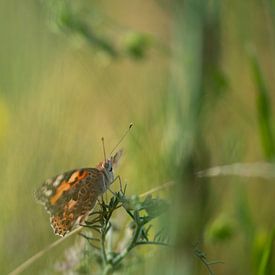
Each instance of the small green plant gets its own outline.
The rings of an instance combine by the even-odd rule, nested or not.
[[[79,262],[72,268],[85,274],[93,271],[89,268],[95,268],[90,262],[95,260],[96,264],[102,270],[102,274],[111,274],[115,271],[123,268],[125,259],[135,247],[145,245],[153,245],[168,246],[168,238],[166,232],[163,228],[151,235],[152,220],[158,217],[168,209],[168,205],[165,200],[158,198],[152,198],[151,194],[143,198],[137,196],[127,197],[125,193],[127,188],[118,192],[112,192],[112,196],[107,202],[102,198],[98,203],[98,210],[91,213],[90,218],[82,226],[86,229],[79,233],[86,240],[88,244],[84,250],[83,257],[80,257]],[[117,213],[120,215],[126,214],[129,218],[130,222],[119,230],[113,221],[113,217],[118,210],[125,213]],[[119,240],[119,248],[117,248],[112,236],[115,231],[123,238]],[[66,263],[59,266],[69,266]]]

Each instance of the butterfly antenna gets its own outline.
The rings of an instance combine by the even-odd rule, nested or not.
[[[120,139],[111,152],[110,155],[112,155],[112,154],[119,145],[123,140],[129,132],[133,125],[133,123],[130,123],[129,127],[128,128],[125,132]]]
[[[106,153],[105,148],[104,137],[101,138],[103,150],[104,158],[105,163],[106,161]]]

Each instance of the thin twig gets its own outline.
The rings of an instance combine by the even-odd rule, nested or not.
[[[87,236],[84,234],[80,232],[79,235],[83,237],[88,240],[93,241],[100,241],[100,239],[92,237]]]
[[[213,272],[205,258],[199,257],[200,259],[203,263],[207,269],[210,275],[215,275],[215,273]]]
[[[150,241],[138,241],[140,242],[136,242],[135,245],[135,246],[142,245],[156,245],[169,246],[169,244],[164,242]]]
[[[105,248],[105,235],[106,237],[105,232],[106,231],[102,229],[101,236],[101,249],[102,255],[104,266],[107,264],[107,256]]]
[[[219,261],[208,261],[205,254],[201,251],[200,251],[198,247],[196,248],[195,247],[194,253],[202,262],[204,264],[208,271],[210,275],[215,275],[215,274],[212,270],[210,266],[213,265],[218,264],[222,264],[225,262]],[[196,245],[198,246],[198,244]]]
[[[199,177],[208,177],[229,176],[253,177],[255,177],[269,179],[273,179],[275,176],[275,169],[274,171],[275,166],[273,163],[263,162],[257,162],[253,163],[235,163],[231,164],[212,167],[208,168],[208,169],[197,172],[196,175]]]
[[[79,227],[64,237],[60,239],[59,239],[45,248],[34,255],[26,261],[20,265],[14,270],[10,273],[8,274],[10,275],[14,275],[19,274],[22,272],[33,263],[41,257],[47,252],[61,243],[73,235],[78,232],[83,228]]]
[[[170,182],[165,183],[150,190],[146,192],[139,195],[139,197],[144,197],[151,194],[162,190],[165,189],[172,187],[174,184],[174,182],[172,181],[168,181]]]

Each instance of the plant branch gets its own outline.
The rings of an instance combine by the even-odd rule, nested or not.
[[[165,246],[169,246],[169,244],[164,242],[150,241],[140,241],[136,243],[135,246],[142,245],[158,245]]]
[[[107,263],[107,258],[105,246],[105,231],[106,230],[102,229],[101,234],[101,250],[103,262],[104,267]]]

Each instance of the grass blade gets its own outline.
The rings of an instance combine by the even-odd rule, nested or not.
[[[259,131],[263,148],[265,155],[268,160],[273,160],[275,156],[275,150],[274,139],[271,125],[272,123],[272,115],[270,102],[269,91],[266,84],[260,65],[255,54],[251,54],[251,66],[255,82],[257,89],[256,88],[257,94],[256,99],[259,127]]]

